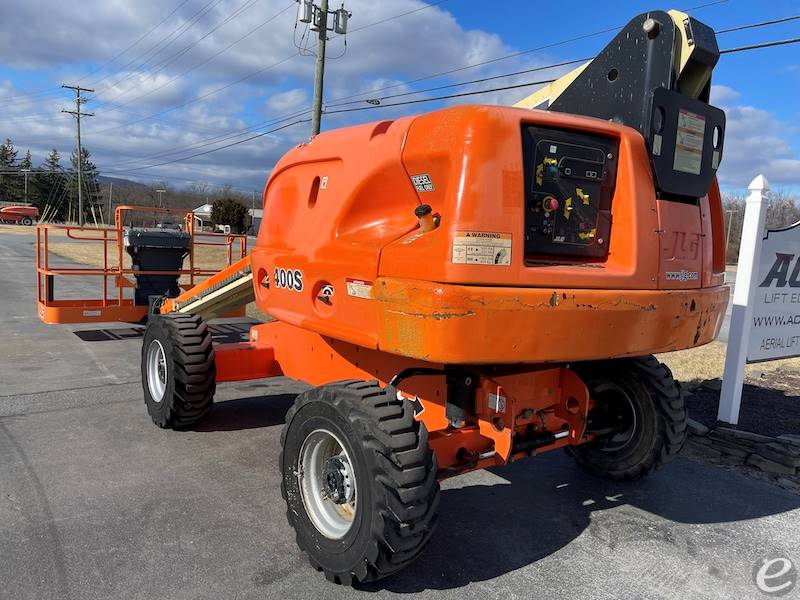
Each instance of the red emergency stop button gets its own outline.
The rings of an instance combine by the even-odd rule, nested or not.
[[[552,196],[547,196],[543,201],[543,207],[545,211],[550,212],[557,210],[559,206],[559,202],[556,198]]]

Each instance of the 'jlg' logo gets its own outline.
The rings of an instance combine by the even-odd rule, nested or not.
[[[672,235],[672,239],[667,241],[667,247],[666,252],[669,258],[681,260],[696,260],[699,258],[700,238],[700,234],[676,231]]]
[[[275,268],[273,282],[276,288],[280,288],[300,292],[303,290],[303,274],[300,270],[294,269]]]

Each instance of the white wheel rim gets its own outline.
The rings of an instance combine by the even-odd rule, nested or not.
[[[146,361],[147,384],[151,397],[156,403],[160,403],[163,399],[165,393],[167,382],[167,370],[165,353],[162,344],[157,340],[153,340],[148,347]]]
[[[356,515],[357,487],[355,473],[349,456],[340,439],[333,433],[325,429],[317,429],[309,434],[304,441],[299,454],[297,470],[298,484],[305,509],[312,523],[321,534],[330,539],[342,539],[352,527]],[[341,478],[337,489],[343,493],[338,502],[329,494],[330,482],[326,482],[326,464],[330,470],[335,463],[339,467],[335,471]]]

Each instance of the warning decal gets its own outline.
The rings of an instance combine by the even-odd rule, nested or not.
[[[370,299],[373,282],[348,278],[346,281],[346,286],[348,295],[354,297],[366,299]]]
[[[705,126],[705,117],[680,108],[678,116],[678,124],[673,168],[678,171],[699,175],[701,171]]]
[[[471,264],[508,266],[511,264],[512,234],[506,233],[463,231],[455,231],[452,248],[452,264]]]

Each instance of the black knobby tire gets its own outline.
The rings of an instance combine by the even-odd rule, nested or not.
[[[141,368],[145,404],[154,423],[160,427],[177,429],[186,427],[200,421],[212,409],[215,390],[216,369],[211,333],[206,323],[199,316],[179,313],[172,313],[164,315],[151,315],[148,319],[142,347]],[[159,344],[163,354],[164,378],[163,393],[159,395],[156,391],[160,385],[151,386],[148,373],[148,357],[150,352],[158,352]]]
[[[29,217],[24,217],[22,220],[22,225],[27,226],[31,226],[33,223],[32,219]]]
[[[575,365],[575,369],[589,387],[590,396],[598,400],[598,406],[590,412],[590,429],[596,427],[604,409],[603,395],[611,392],[611,400],[620,389],[628,399],[635,416],[629,439],[616,440],[610,435],[602,436],[596,441],[568,448],[569,452],[583,468],[595,475],[616,480],[634,480],[667,463],[680,452],[686,439],[688,415],[680,388],[668,367],[652,356],[613,360]]]
[[[382,578],[404,568],[423,551],[434,529],[440,494],[434,454],[428,445],[428,433],[424,425],[415,419],[410,402],[389,395],[377,382],[347,381],[314,388],[299,396],[287,415],[281,438],[280,468],[282,476],[281,491],[287,503],[287,519],[295,530],[298,545],[307,555],[312,566],[334,583],[348,585]],[[300,481],[300,460],[304,442],[312,433],[321,429],[329,431],[339,438],[352,461],[356,484],[355,509],[352,524],[341,539],[327,538],[312,522],[304,503]]]

